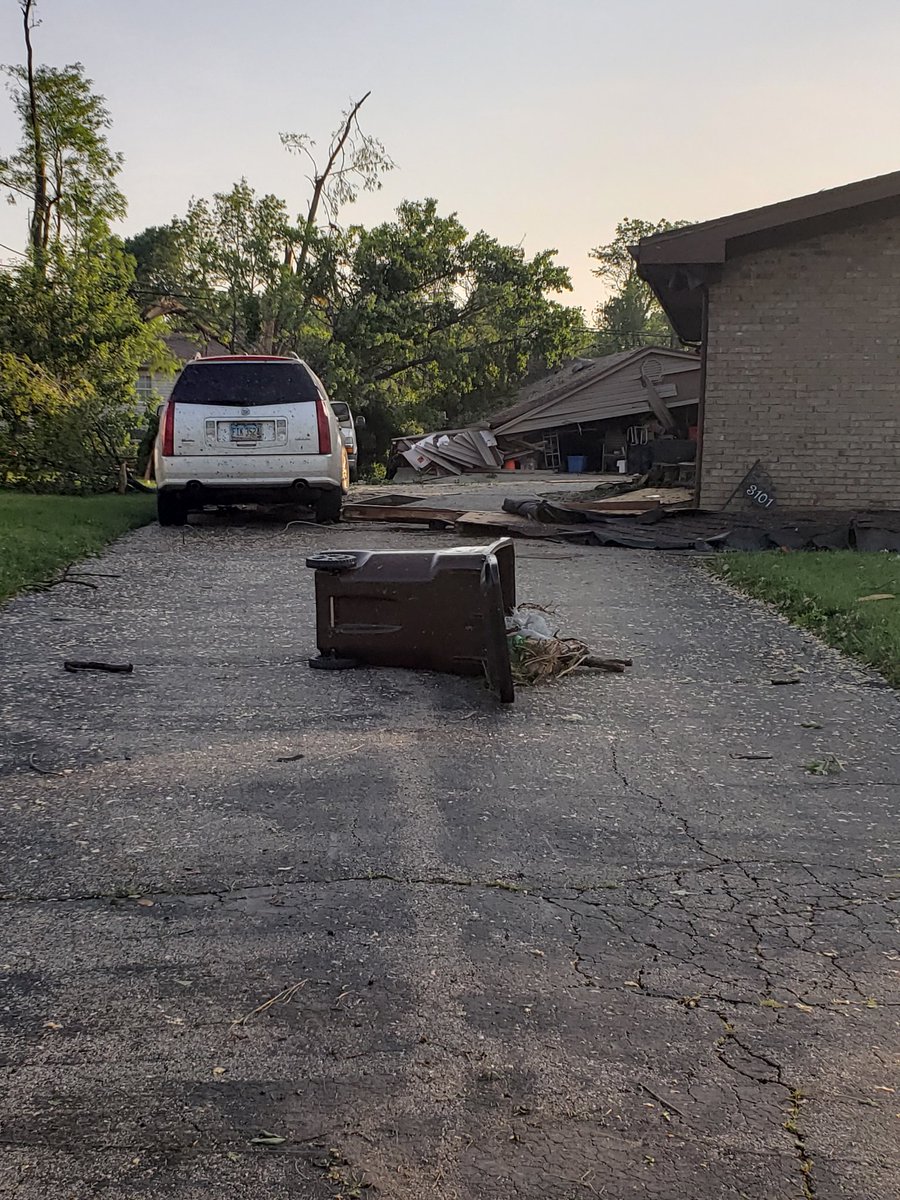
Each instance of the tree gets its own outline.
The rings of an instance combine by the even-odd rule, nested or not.
[[[596,309],[595,316],[598,332],[596,349],[601,354],[653,344],[674,344],[676,339],[673,329],[649,286],[638,275],[637,266],[628,249],[644,237],[686,225],[684,221],[671,222],[664,219],[654,223],[638,219],[625,218],[617,224],[613,240],[592,250],[589,255],[600,264],[593,269],[593,274],[609,283],[612,295]]]
[[[330,334],[307,346],[309,358],[323,357],[325,374],[337,394],[357,408],[364,404],[379,455],[395,434],[433,425],[458,425],[483,415],[495,400],[517,386],[534,362],[553,365],[571,355],[583,324],[580,311],[559,304],[551,297],[571,287],[567,271],[554,263],[552,250],[528,258],[519,247],[505,246],[481,231],[470,236],[455,215],[440,216],[435,200],[402,203],[395,219],[369,230],[354,227],[342,248],[343,260],[333,276],[339,283],[320,314]]]
[[[228,344],[232,350],[270,353],[284,349],[286,326],[295,326],[302,286],[288,260],[301,240],[301,232],[289,222],[286,204],[272,194],[259,196],[244,178],[228,191],[214,194],[212,201],[193,200],[186,215],[162,227],[149,228],[126,242],[126,249],[136,257],[136,292],[147,313],[166,313],[186,327],[194,326]]]
[[[44,150],[35,79],[33,48],[31,31],[36,21],[34,11],[36,0],[20,0],[26,49],[26,63],[27,103],[25,127],[30,134],[33,151],[33,169],[31,177],[33,206],[30,224],[31,245],[34,253],[38,256],[42,253],[47,191],[46,157]]]
[[[394,167],[380,140],[361,131],[358,115],[368,93],[344,112],[320,162],[308,134],[281,134],[282,145],[311,164],[309,200],[296,223],[290,219],[288,205],[274,196],[258,196],[244,179],[210,201],[194,201],[184,217],[142,233],[127,244],[138,260],[137,288],[148,313],[164,312],[182,324],[211,330],[236,351],[300,352],[326,380],[334,397],[367,410],[369,432],[381,454],[394,434],[436,422],[460,423],[483,414],[495,399],[515,387],[532,367],[556,364],[584,343],[582,312],[559,304],[553,297],[571,286],[567,271],[554,263],[552,251],[528,258],[519,247],[504,246],[483,232],[470,235],[455,215],[441,216],[434,200],[402,203],[394,219],[371,229],[339,224],[341,209],[365,190],[379,189],[384,172]]]
[[[336,224],[341,207],[356,200],[360,190],[371,191],[381,189],[381,175],[395,166],[379,139],[363,133],[359,125],[358,113],[372,92],[368,92],[345,112],[331,137],[324,165],[320,168],[313,153],[315,142],[306,134],[282,133],[280,139],[284,148],[310,163],[314,175],[306,176],[313,190],[302,222],[302,234],[296,264],[296,274],[303,275],[317,231],[317,222],[320,208],[324,208],[331,228]]]
[[[78,243],[51,240],[42,270],[31,259],[0,281],[0,485],[55,491],[80,491],[112,486],[135,449],[134,431],[140,423],[136,387],[138,368],[144,365],[163,370],[170,361],[161,338],[161,322],[145,322],[129,292],[133,282],[133,262],[99,217],[92,219],[84,229]]]
[[[111,121],[102,97],[95,95],[80,63],[60,69],[35,65],[32,42],[35,0],[19,0],[25,32],[26,64],[7,68],[13,105],[22,129],[21,145],[11,157],[0,160],[0,186],[31,201],[28,254],[14,271],[0,277],[0,485],[67,491],[111,486],[134,449],[134,429],[138,422],[136,387],[139,366],[162,369],[169,360],[161,339],[162,323],[144,321],[132,295],[135,263],[109,229],[109,220],[125,213],[125,199],[115,183],[122,157],[110,151],[105,133]]]
[[[441,216],[435,200],[401,203],[394,220],[369,229],[359,226],[318,231],[302,279],[291,265],[293,250],[302,245],[304,231],[288,223],[285,205],[272,196],[257,197],[244,179],[229,192],[193,204],[187,216],[161,231],[146,231],[129,244],[143,259],[138,271],[169,283],[172,296],[181,298],[180,320],[201,314],[234,349],[301,353],[326,380],[333,396],[367,412],[369,436],[381,455],[394,435],[435,424],[459,424],[483,415],[496,399],[512,390],[534,365],[552,365],[572,355],[583,336],[583,315],[552,298],[571,287],[567,271],[554,263],[552,250],[528,258],[519,247],[505,246],[482,231],[471,236],[455,215]]]
[[[105,130],[110,126],[110,117],[103,98],[95,94],[80,62],[62,68],[9,66],[10,91],[23,133],[22,145],[10,158],[0,159],[0,186],[7,188],[13,197],[25,195],[32,198],[31,243],[37,254],[44,254],[52,237],[61,238],[64,227],[76,237],[79,226],[94,215],[109,220],[124,216],[127,201],[115,183],[123,158],[109,148]]]
[[[281,145],[311,166],[309,200],[296,222],[290,220],[286,203],[271,195],[258,197],[245,179],[209,201],[193,201],[186,215],[165,226],[148,229],[127,244],[138,260],[137,286],[148,313],[166,312],[182,325],[203,328],[236,350],[281,351],[294,345],[307,320],[317,321],[316,299],[327,289],[328,275],[336,260],[334,249],[345,233],[337,223],[341,208],[357,199],[360,192],[379,189],[382,174],[394,166],[381,142],[361,129],[358,115],[370,92],[344,111],[321,163],[316,157],[314,140],[307,134],[281,133]]]

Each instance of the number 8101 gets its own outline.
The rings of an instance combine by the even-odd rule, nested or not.
[[[770,495],[765,491],[760,489],[758,485],[750,484],[747,488],[745,494],[755,502],[763,507],[769,507],[774,503],[775,497]]]

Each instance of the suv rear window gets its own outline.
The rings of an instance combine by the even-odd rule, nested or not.
[[[310,373],[301,362],[226,363],[190,363],[185,366],[175,383],[171,397],[176,402],[232,407],[250,407],[316,401],[318,397],[316,385]]]
[[[350,423],[351,416],[348,404],[346,402],[332,401],[331,404],[336,417],[340,423]]]

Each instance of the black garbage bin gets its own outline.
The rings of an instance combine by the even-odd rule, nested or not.
[[[435,551],[357,551],[323,552],[306,560],[315,573],[318,658],[310,660],[310,666],[328,669],[361,665],[428,670],[468,676],[484,676],[501,701],[513,702],[514,692],[504,617],[515,608],[515,551],[508,537],[484,547],[460,547]]]

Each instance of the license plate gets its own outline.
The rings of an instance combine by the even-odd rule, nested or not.
[[[232,422],[230,426],[230,437],[232,442],[257,442],[261,440],[263,436],[263,428],[261,422]]]

